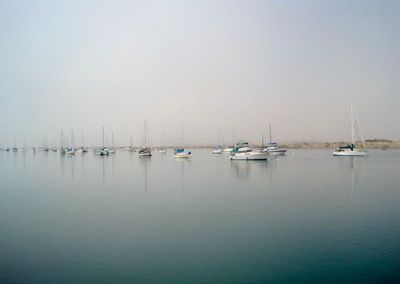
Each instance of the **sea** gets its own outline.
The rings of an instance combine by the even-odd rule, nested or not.
[[[165,154],[155,152],[151,158],[139,158],[137,153],[120,150],[109,156],[96,156],[91,152],[74,155],[62,155],[58,152],[0,152],[0,283],[400,283],[400,150],[370,150],[368,157],[332,157],[332,150],[288,150],[286,156],[273,157],[268,161],[230,161],[228,155],[211,155],[211,149],[192,149],[191,159],[175,159],[171,149]]]

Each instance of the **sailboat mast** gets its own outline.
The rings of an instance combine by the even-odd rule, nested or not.
[[[263,133],[261,133],[262,142],[261,147],[264,147],[264,140]]]
[[[105,144],[104,129],[104,125],[102,128],[102,142],[103,146],[102,144],[103,148],[105,148]]]
[[[233,139],[233,144],[231,145],[235,145],[236,144],[235,133],[235,125],[233,125],[232,133]]]
[[[354,118],[353,109],[353,105],[352,101],[350,106],[351,110],[351,141],[354,146],[355,143],[355,127]]]
[[[181,143],[182,145],[180,146],[184,147],[184,126],[182,120],[181,123]]]
[[[272,143],[272,136],[271,125],[269,122],[269,133],[270,143]]]
[[[147,122],[145,119],[145,140],[144,143],[146,147],[147,145]]]
[[[71,148],[75,149],[73,148],[75,148],[75,143],[74,138],[73,129],[71,129]]]
[[[63,129],[61,129],[61,150],[64,150],[64,142]]]
[[[221,127],[219,130],[219,131],[221,138],[222,142],[222,146],[223,144],[225,147],[225,143],[222,131]]]
[[[358,118],[354,110],[353,109],[354,123],[354,131],[359,133],[358,134],[358,135],[362,142],[364,149],[365,152],[366,150],[366,146],[363,134],[362,133],[361,128],[359,124]]]
[[[113,130],[112,132],[112,146],[113,150],[115,147],[114,134]]]

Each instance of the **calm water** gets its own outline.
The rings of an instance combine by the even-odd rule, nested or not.
[[[333,158],[330,150],[294,150],[292,154],[269,162],[228,161],[225,156],[211,156],[209,150],[194,150],[192,160],[175,160],[171,154],[156,154],[150,159],[139,159],[136,153],[120,151],[114,156],[102,158],[89,153],[83,156],[61,158],[60,153],[18,153],[0,152],[0,282],[27,283],[145,283],[400,283],[400,151],[370,151],[369,158]]]

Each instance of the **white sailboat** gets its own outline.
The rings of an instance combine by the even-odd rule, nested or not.
[[[158,149],[158,153],[165,154],[167,153],[167,149],[163,146],[160,146]],[[165,145],[165,141],[164,143],[165,138],[165,134],[163,133],[162,132],[161,145]]]
[[[102,147],[99,148],[95,150],[94,154],[97,155],[103,156],[107,156],[109,155],[109,151],[107,147],[105,145],[104,128],[104,125],[102,128]]]
[[[16,135],[14,138],[14,147],[12,149],[13,152],[17,152],[18,151],[16,139]]]
[[[211,153],[214,155],[222,154],[223,153],[223,149],[221,145],[217,145],[215,146],[214,147],[214,148]]]
[[[138,151],[139,157],[152,157],[151,148],[147,146],[147,122],[148,121],[144,120],[144,147],[143,147]]]
[[[115,145],[114,137],[114,133],[112,130],[112,147],[109,147],[109,151],[108,149],[109,154],[114,154],[116,152]]]
[[[333,153],[334,156],[366,156],[367,152],[365,143],[359,124],[358,119],[354,111],[353,107],[353,103],[351,102],[350,108],[351,114],[351,144],[346,145],[337,147]],[[364,149],[360,149],[356,148],[356,137],[357,133],[362,142],[363,148]]]
[[[84,133],[82,133],[82,144],[80,148],[81,153],[85,153],[89,151],[88,150],[84,145],[85,145],[84,140]]]
[[[177,158],[190,158],[191,154],[191,152],[189,151],[184,151],[186,150],[182,147],[176,147],[174,150],[174,157]],[[182,144],[183,146],[184,136],[184,130],[183,123],[181,123],[182,136],[181,138]]]
[[[133,146],[132,136],[130,136],[130,146],[126,149],[131,152],[135,152],[136,150]]]
[[[21,152],[25,152],[26,150],[26,145],[25,132],[24,134],[23,138],[24,136],[23,141],[23,147],[21,148]]]
[[[222,154],[223,153],[223,149],[224,141],[222,133],[222,131],[223,130],[219,129],[218,133],[220,137],[222,144],[222,145],[216,145],[214,147],[211,153],[214,155]]]
[[[264,147],[263,147],[261,151],[273,155],[285,155],[287,151],[287,149],[285,149],[279,148],[278,144],[276,142],[272,142],[272,137],[271,124],[269,124],[269,132],[270,140],[268,144]]]
[[[231,146],[233,145],[229,146],[228,146],[224,148],[223,147],[223,152],[228,153],[232,152],[235,147],[235,145]],[[232,135],[233,143],[235,143],[235,128],[233,125],[232,131]]]
[[[74,138],[73,129],[71,129],[71,144],[69,148],[67,148],[66,153],[67,154],[71,155],[75,155],[76,150],[75,147],[75,143]]]
[[[63,156],[64,153],[65,155],[66,149],[64,146],[64,138],[63,129],[61,129],[60,142],[61,146],[60,147],[60,152]]]

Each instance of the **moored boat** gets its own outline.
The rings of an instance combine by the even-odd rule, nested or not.
[[[233,160],[268,160],[268,154],[259,151],[255,151],[251,148],[247,142],[241,142],[237,144],[236,144],[234,148],[231,152],[230,155],[230,159]]]
[[[215,146],[211,153],[215,155],[216,154],[222,154],[223,152],[222,146],[218,145],[219,146]]]
[[[190,150],[189,152],[187,152],[183,149],[185,148],[176,148],[174,152],[174,157],[177,158],[190,158],[191,154]]]
[[[148,121],[144,120],[144,147],[142,148],[138,151],[139,157],[152,157],[151,148],[147,146],[147,122]]]
[[[145,148],[141,148],[138,152],[139,156],[142,157],[147,157],[145,156],[149,157],[152,156],[151,149],[148,147],[143,147]]]
[[[276,142],[272,142],[272,137],[271,124],[269,124],[269,143],[265,146],[262,147],[261,152],[270,154],[271,155],[285,155],[287,151],[287,149],[279,148],[278,144]]]
[[[351,118],[351,143],[347,145],[336,147],[333,153],[333,156],[367,156],[367,152],[365,143],[358,121],[357,117],[353,109],[353,105],[352,102],[350,106]],[[363,149],[358,149],[356,145],[356,137],[357,133],[360,138],[363,146]]]
[[[279,148],[278,144],[274,142],[267,144],[263,149],[262,147],[261,152],[267,153],[273,155],[285,155],[287,151],[287,149],[285,149]]]

